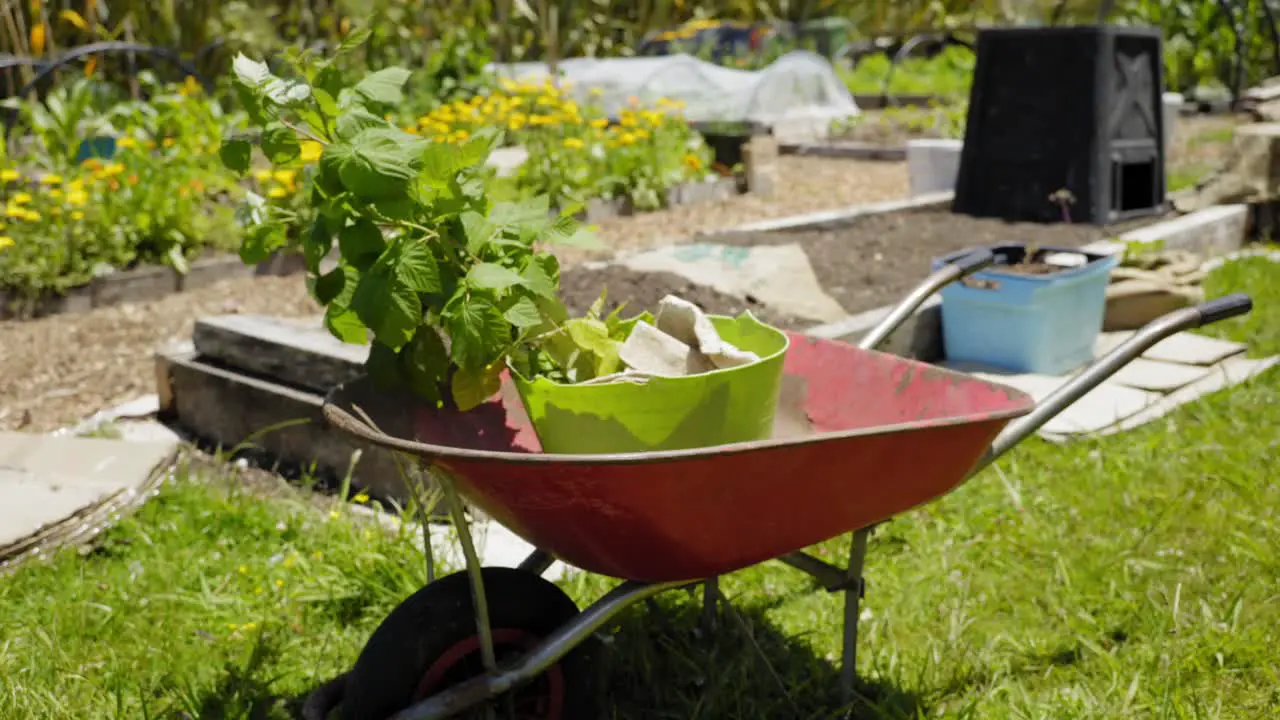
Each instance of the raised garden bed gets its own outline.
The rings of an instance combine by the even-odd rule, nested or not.
[[[1099,228],[1087,225],[1010,223],[994,219],[983,219],[937,210],[920,210],[871,215],[860,218],[844,227],[830,230],[744,233],[714,237],[717,243],[740,246],[800,243],[824,289],[850,314],[883,306],[896,301],[929,273],[932,258],[969,247],[1032,241],[1042,245],[1077,247],[1111,237],[1125,230],[1154,222],[1159,218],[1149,218],[1110,228]]]
[[[32,300],[21,299],[0,288],[0,320],[29,319],[70,312],[86,312],[92,309],[125,303],[154,301],[170,295],[203,287],[225,280],[251,276],[284,276],[302,272],[305,268],[302,258],[296,255],[277,255],[255,266],[247,266],[237,255],[219,255],[193,261],[185,275],[168,266],[145,266],[117,272],[94,279],[88,284],[59,295],[52,294]]]

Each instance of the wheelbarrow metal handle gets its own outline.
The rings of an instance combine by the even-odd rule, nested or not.
[[[987,267],[995,262],[995,256],[990,250],[979,249],[939,268],[919,284],[901,301],[871,330],[858,343],[859,348],[865,350],[874,350],[878,347],[931,296],[947,285]]]
[[[997,437],[972,473],[977,473],[1115,373],[1159,342],[1179,332],[1197,328],[1225,319],[1249,313],[1252,308],[1252,298],[1243,294],[1232,294],[1191,307],[1174,311],[1155,319],[1136,332],[1128,339],[1097,360],[1078,375],[1064,383],[1038,404],[1032,412],[1010,423]]]

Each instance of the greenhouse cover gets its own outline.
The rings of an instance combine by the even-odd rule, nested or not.
[[[596,59],[590,58],[565,59],[557,64],[560,84],[580,102],[599,105],[613,118],[635,98],[649,106],[661,98],[683,102],[686,119],[699,124],[750,123],[774,129],[775,134],[825,136],[832,122],[858,115],[859,111],[852,96],[827,59],[808,51],[795,51],[756,71],[727,68],[684,54],[654,57]],[[543,82],[551,75],[545,62],[490,65],[490,73],[519,82]]]

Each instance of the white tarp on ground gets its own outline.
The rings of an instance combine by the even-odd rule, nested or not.
[[[598,104],[614,117],[635,98],[649,106],[662,97],[683,102],[685,115],[691,122],[752,122],[773,128],[790,137],[819,137],[827,135],[832,121],[859,115],[857,103],[828,60],[812,52],[795,50],[756,72],[727,68],[684,54],[656,57],[595,59],[589,58],[566,59],[558,63],[558,73],[565,87],[581,102]],[[551,75],[545,62],[490,65],[489,72],[521,82],[542,82]]]

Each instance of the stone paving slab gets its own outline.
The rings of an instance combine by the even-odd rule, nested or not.
[[[1092,390],[1042,427],[1040,436],[1059,442],[1083,435],[1107,435],[1141,426],[1162,416],[1178,406],[1189,403],[1215,391],[1245,382],[1280,362],[1280,357],[1253,360],[1244,357],[1245,345],[1188,333],[1179,333],[1159,343]],[[943,362],[945,366],[1027,392],[1039,402],[1080,371],[1058,376],[1010,372],[977,364]],[[1095,348],[1099,357],[1130,337],[1132,332],[1102,333]]]
[[[77,535],[83,526],[101,526],[108,518],[96,517],[98,509],[115,507],[141,493],[177,450],[177,441],[134,442],[118,440],[0,432],[0,562],[30,548],[29,538],[45,535],[54,544],[64,537]]]

